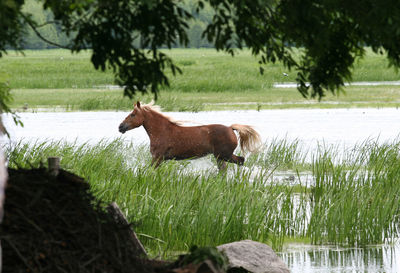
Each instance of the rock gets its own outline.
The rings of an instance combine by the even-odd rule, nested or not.
[[[243,240],[218,246],[217,249],[225,253],[229,260],[229,268],[228,273],[232,269],[240,270],[241,268],[253,273],[289,273],[290,271],[285,264],[268,245],[261,243],[249,240]]]

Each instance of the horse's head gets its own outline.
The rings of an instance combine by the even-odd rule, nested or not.
[[[143,109],[141,109],[140,102],[138,101],[134,106],[134,110],[129,114],[119,126],[119,132],[124,133],[129,130],[136,128],[142,125],[143,125],[144,119]]]

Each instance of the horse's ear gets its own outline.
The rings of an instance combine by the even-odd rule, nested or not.
[[[140,107],[140,101],[137,101],[136,105],[139,109]]]

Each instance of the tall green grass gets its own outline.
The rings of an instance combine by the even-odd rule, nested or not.
[[[342,245],[355,245],[362,246],[390,241],[398,236],[400,209],[400,165],[399,142],[379,144],[375,141],[369,140],[350,152],[351,156],[338,161],[335,157],[334,153],[320,152],[314,161],[313,168],[316,183],[313,192],[314,201],[312,205],[310,223],[308,234],[314,243],[334,243]]]
[[[262,166],[267,166],[271,169],[284,170],[297,170],[299,171],[309,167],[309,164],[306,162],[307,152],[301,144],[299,140],[290,141],[285,138],[281,139],[274,138],[264,145],[261,151],[256,158],[254,164]]]
[[[169,252],[186,250],[192,245],[214,245],[247,238],[277,242],[282,235],[270,232],[279,212],[274,213],[274,219],[265,216],[265,211],[276,211],[279,201],[284,198],[282,191],[285,187],[264,187],[261,173],[254,182],[250,182],[248,171],[233,170],[231,175],[220,175],[215,167],[215,172],[194,173],[185,169],[185,163],[171,161],[161,165],[157,170],[149,167],[150,159],[148,147],[135,147],[118,140],[111,143],[102,142],[95,146],[63,143],[22,143],[6,149],[11,167],[20,167],[41,166],[48,155],[57,155],[61,157],[62,166],[83,176],[89,181],[96,196],[106,202],[116,201],[124,210],[129,220],[138,225],[134,228],[145,245],[154,254],[164,255]]]
[[[215,245],[243,239],[251,239],[271,244],[275,249],[279,250],[287,239],[307,239],[316,244],[335,244],[349,246],[362,246],[381,243],[393,240],[399,236],[398,229],[400,210],[400,172],[399,141],[381,144],[373,140],[369,140],[351,150],[345,151],[339,156],[336,148],[323,147],[311,154],[312,162],[306,162],[305,158],[309,151],[304,152],[297,141],[292,142],[274,139],[260,154],[249,157],[244,166],[239,168],[230,165],[227,173],[218,173],[217,168],[200,171],[192,171],[188,162],[171,161],[164,163],[157,169],[150,167],[150,154],[147,146],[134,146],[121,140],[110,142],[103,141],[95,145],[59,142],[37,143],[20,143],[6,147],[10,167],[36,167],[44,164],[47,156],[61,156],[61,167],[74,172],[88,180],[95,195],[106,203],[116,201],[123,210],[140,238],[152,255],[169,256],[175,253],[188,250],[192,245]],[[267,178],[277,170],[286,170],[295,174],[299,170],[309,170],[315,180],[311,183],[300,181],[297,188],[286,183],[272,182]]]

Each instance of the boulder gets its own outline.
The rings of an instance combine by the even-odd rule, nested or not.
[[[250,272],[255,273],[289,273],[290,271],[286,265],[276,254],[268,245],[262,243],[249,240],[244,240],[242,241],[234,242],[218,246],[217,249],[225,253],[229,260],[228,273],[230,269],[240,271],[238,270],[244,269]]]

